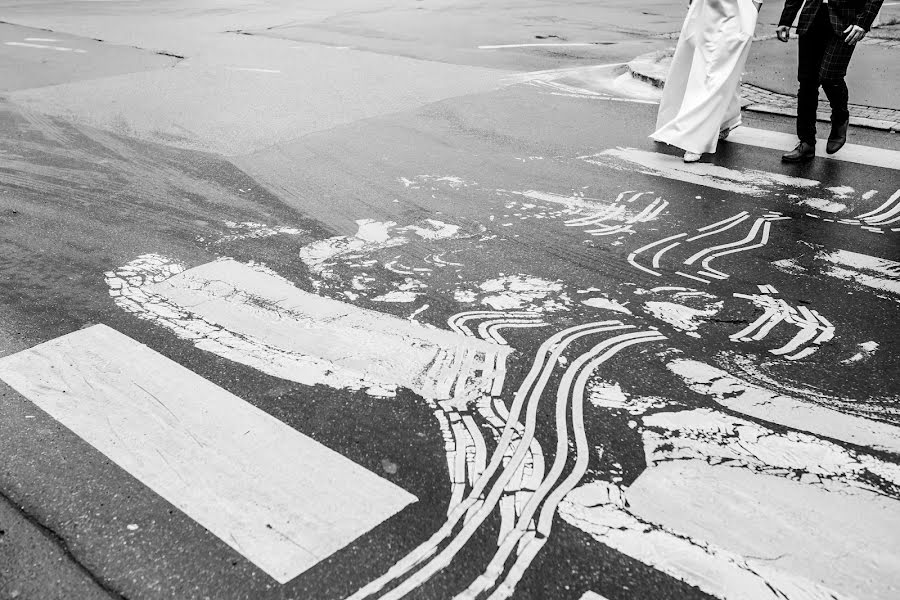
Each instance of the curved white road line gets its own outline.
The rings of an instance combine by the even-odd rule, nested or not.
[[[707,255],[720,250],[738,247],[751,243],[755,238],[760,229],[767,221],[763,218],[757,218],[746,237],[735,242],[709,247],[693,255],[684,261],[684,264],[690,265]]]
[[[732,228],[749,218],[749,214],[745,211],[739,214],[734,217],[740,217],[717,229],[700,234],[687,239],[686,242],[694,241],[701,238],[717,234]]]
[[[519,549],[519,556],[508,572],[507,576],[494,593],[489,596],[489,600],[501,600],[511,596],[517,584],[528,567],[549,538],[552,528],[552,523],[560,502],[583,479],[589,464],[590,452],[583,422],[583,410],[584,392],[590,377],[599,366],[623,349],[640,343],[665,340],[665,337],[655,332],[642,332],[647,335],[636,337],[617,336],[619,343],[607,349],[598,357],[592,350],[589,363],[582,369],[574,385],[574,392],[572,396],[572,419],[576,450],[576,462],[571,472],[565,480],[548,494],[542,506],[536,529],[536,535],[526,533],[527,543]]]
[[[527,319],[523,318],[511,318],[507,317],[503,318],[491,319],[483,321],[478,325],[477,331],[478,337],[485,340],[490,339],[489,328],[493,325],[507,325],[510,327],[515,327],[521,324],[527,325],[535,323],[535,321],[541,319],[540,314],[536,313],[531,313],[531,318]]]
[[[487,332],[490,339],[502,345],[508,345],[507,341],[499,332],[500,329],[518,329],[544,327],[549,325],[544,322],[534,322],[528,323],[526,322],[515,324],[507,322],[508,323],[498,323],[491,325],[487,328]]]
[[[574,381],[579,373],[578,381],[585,387],[590,375],[596,367],[624,347],[644,341],[666,339],[655,331],[646,331],[621,335],[604,341],[573,361],[564,374],[557,390],[556,417],[557,446],[552,467],[524,508],[515,527],[505,538],[482,575],[475,580],[467,590],[456,596],[454,600],[472,600],[495,585],[503,570],[503,565],[524,539],[528,548],[535,540],[529,529],[533,522],[533,517],[541,503],[546,499],[537,527],[537,532],[546,527],[547,514],[550,507],[550,520],[555,513],[556,506],[563,497],[558,494],[559,488],[554,489],[564,471],[568,458],[569,437],[567,412]],[[578,448],[576,471],[582,459],[586,462],[590,453],[583,455],[581,446],[588,447],[580,410],[577,419],[573,404],[573,432]],[[582,477],[582,472],[571,485],[572,489]],[[576,385],[576,394],[583,398],[583,388],[578,390]],[[581,369],[588,363],[590,368]],[[528,565],[522,565],[523,572]],[[573,478],[571,474],[566,483]],[[554,500],[552,507],[547,506]]]
[[[785,314],[782,310],[776,312],[768,321],[762,325],[757,333],[751,337],[752,340],[759,341],[765,338],[770,333],[772,329],[780,323],[786,320]],[[784,306],[789,310],[786,304]]]
[[[619,215],[627,209],[623,206],[618,204],[613,204],[602,211],[585,217],[582,217],[565,221],[564,224],[570,227],[592,225],[614,217]]]
[[[502,311],[486,311],[469,311],[455,314],[448,319],[448,326],[455,332],[470,336],[474,336],[473,332],[464,324],[467,322],[474,319],[492,317],[504,318],[527,317],[532,317],[536,313],[525,311],[506,312]]]
[[[632,230],[630,225],[622,225],[608,228],[592,230],[587,230],[584,232],[595,236],[599,236],[612,235]]]
[[[703,232],[717,227],[728,223],[746,214],[748,214],[747,211],[742,211],[742,212],[722,220],[703,227],[698,228],[697,231]]]
[[[673,243],[663,248],[656,253],[653,257],[651,263],[654,268],[660,268],[660,261],[662,256],[667,252],[672,249],[681,244],[681,242],[673,242]]]
[[[501,472],[485,498],[481,498],[482,492],[499,466],[502,459],[496,451],[494,457],[501,459],[492,462],[479,482],[484,485],[476,485],[466,501],[457,510],[470,508],[465,504],[480,505],[474,516],[464,524],[460,531],[451,539],[450,543],[432,558],[424,566],[395,588],[383,596],[383,600],[398,600],[446,567],[493,511],[516,469],[525,456],[535,431],[537,406],[556,364],[558,358],[569,344],[576,339],[599,332],[620,329],[631,329],[633,326],[621,325],[617,326],[582,330],[575,333],[554,348],[549,357],[548,361],[541,370],[534,387],[528,397],[524,436],[516,448],[512,457]],[[524,394],[517,395],[518,406],[514,405],[510,412],[512,419],[517,419],[525,400]]]
[[[873,210],[856,216],[855,219],[865,219],[868,217],[874,217],[880,213],[888,209],[889,206],[894,202],[900,199],[900,190],[898,190],[885,202],[877,208]]]
[[[732,341],[745,341],[749,340],[748,336],[755,331],[775,315],[777,314],[777,310],[774,308],[766,308],[762,315],[743,329],[729,336]]]
[[[510,479],[525,456],[523,447],[533,439],[537,420],[537,410],[545,387],[553,370],[553,366],[564,348],[561,344],[552,354],[553,361],[548,363],[542,371],[541,376],[528,399],[525,423],[525,436],[507,465],[496,480],[475,517],[464,525],[458,534],[451,540],[450,544],[433,557],[424,567],[383,597],[383,600],[398,600],[448,566],[452,560],[492,512]],[[566,345],[578,337],[582,337],[611,329],[602,329],[595,331],[578,332],[568,339]],[[616,340],[624,336],[620,336],[603,342],[599,346],[607,347],[614,345]],[[616,329],[628,329],[632,326],[623,326]]]
[[[703,268],[712,273],[715,273],[727,279],[728,275],[712,268],[709,263],[713,260],[719,257],[735,253],[744,252],[765,246],[768,242],[771,227],[771,223],[767,221],[763,224],[762,237],[760,242],[749,246],[745,246],[717,252],[706,257],[701,263]]]
[[[800,328],[797,334],[781,347],[777,349],[770,350],[770,353],[776,355],[783,355],[793,353],[805,344],[815,338],[819,331],[817,327],[813,326],[806,326]]]
[[[705,283],[707,284],[710,283],[710,280],[699,277],[685,273],[680,271],[676,271],[676,274],[681,276],[687,278]]]
[[[539,395],[547,383],[558,358],[569,344],[579,338],[599,332],[633,328],[618,321],[606,321],[585,324],[566,329],[551,336],[539,347],[531,368],[522,383],[505,418],[506,424],[485,472],[474,485],[467,499],[458,506],[439,529],[428,539],[400,560],[385,573],[357,591],[347,600],[360,600],[378,592],[387,584],[401,577],[437,552],[439,544],[450,537],[459,521],[477,504],[481,505],[459,534],[441,554],[458,551],[459,542],[468,527],[470,532],[466,538],[486,519],[490,511],[485,509],[484,504],[490,501],[490,508],[496,505],[499,496],[511,475],[502,476],[492,490],[490,498],[480,499],[480,497],[503,462],[505,452],[511,446],[520,414],[528,397],[535,394]],[[400,597],[439,570],[437,562],[433,561],[389,593],[390,597]],[[521,442],[516,445],[514,457],[525,454],[528,446]]]
[[[882,225],[894,222],[900,218],[890,219],[899,213],[900,213],[900,201],[898,201],[893,208],[883,213],[868,217],[864,219],[869,225]]]
[[[640,254],[650,249],[680,238],[688,236],[685,232],[677,235],[667,237],[648,244],[632,252],[627,258],[628,262],[633,266],[650,274],[657,276],[661,276],[661,273],[649,269],[637,263],[635,259]]]

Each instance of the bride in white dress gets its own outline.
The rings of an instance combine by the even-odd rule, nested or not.
[[[657,120],[657,130],[649,137],[684,150],[684,162],[697,162],[703,153],[714,153],[720,140],[741,123],[740,100],[738,90],[757,22],[758,13],[762,3],[754,0],[693,0],[690,7],[678,41],[664,89]]]

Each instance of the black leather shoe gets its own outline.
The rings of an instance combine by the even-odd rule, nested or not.
[[[806,142],[801,141],[794,150],[782,156],[782,161],[785,162],[794,163],[805,162],[811,160],[815,157],[815,146]]]
[[[832,129],[829,137],[827,141],[826,150],[827,154],[833,154],[840,150],[844,145],[846,141],[849,123],[849,118],[844,121],[844,122],[832,125]]]

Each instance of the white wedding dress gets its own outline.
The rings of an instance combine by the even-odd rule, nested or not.
[[[657,130],[650,137],[655,140],[666,143],[696,154],[715,152],[720,130],[733,128],[741,123],[740,100],[738,90],[757,22],[758,11],[752,0],[693,0],[679,38],[664,89],[657,120]]]

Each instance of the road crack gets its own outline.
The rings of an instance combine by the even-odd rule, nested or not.
[[[26,510],[19,504],[13,501],[4,491],[0,489],[0,500],[5,502],[16,510],[20,515],[54,543],[71,563],[86,577],[95,585],[112,598],[118,600],[129,600],[127,596],[117,590],[100,576],[92,572],[73,551],[64,537],[40,520],[38,516]]]

